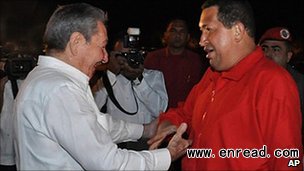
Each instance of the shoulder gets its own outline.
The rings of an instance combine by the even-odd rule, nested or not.
[[[256,74],[252,75],[255,77],[251,79],[254,79],[256,82],[256,86],[260,87],[260,89],[267,90],[274,92],[274,96],[279,97],[279,96],[283,97],[284,96],[285,98],[286,92],[288,92],[296,95],[296,91],[297,87],[295,82],[290,73],[284,68],[280,66],[274,62],[266,58],[261,62],[259,64],[255,66],[255,70]]]
[[[203,66],[203,62],[202,55],[200,55],[197,53],[191,50],[187,49],[185,49],[186,55],[187,58],[193,67],[193,68],[197,68],[201,70]]]
[[[159,69],[159,64],[161,60],[162,56],[163,58],[165,54],[165,48],[163,48],[161,49],[155,50],[147,53],[147,56],[145,57],[144,64],[145,67],[151,69]]]
[[[287,76],[288,78],[290,75],[287,70],[282,67],[281,66],[277,64],[273,61],[265,57],[261,59],[261,63],[260,61],[255,67],[257,71],[258,69],[262,75],[263,73],[263,76],[275,77],[282,78]]]
[[[201,60],[201,55],[196,52],[193,51],[188,49],[185,49],[186,52],[188,57],[191,58],[198,60]]]
[[[34,83],[40,86],[45,87],[54,87],[64,85],[73,85],[73,80],[67,75],[61,72],[55,71],[56,70],[53,70],[45,72],[44,71],[33,73],[29,79]]]
[[[159,76],[163,77],[163,73],[161,71],[152,69],[144,69],[143,74],[144,77],[152,77],[150,76],[154,77],[158,76],[159,78]]]
[[[159,82],[164,81],[164,77],[162,72],[157,70],[149,69],[144,69],[143,76],[144,77],[146,81],[154,81]]]
[[[145,68],[143,72],[145,74],[150,74],[159,75],[163,75],[163,73],[161,71],[152,69],[147,69]]]
[[[259,62],[252,68],[255,73],[254,75],[258,78],[259,78],[268,82],[272,80],[290,80],[291,78],[291,77],[287,70],[277,64],[271,60],[268,59],[264,57],[265,58],[262,58],[260,62]]]
[[[162,49],[156,49],[158,50],[151,51],[147,53],[147,58],[151,57],[155,57],[162,56],[165,54],[165,48],[160,48]]]
[[[57,94],[58,96],[58,91],[66,91],[66,93],[71,90],[76,89],[78,89],[77,84],[76,85],[72,79],[71,79],[66,75],[60,72],[53,70],[43,71],[45,70],[36,69],[38,70],[33,70],[23,82],[20,89],[21,93],[22,94],[26,96],[27,98],[31,98],[33,94],[34,96],[39,95],[39,97],[45,97],[53,94]]]

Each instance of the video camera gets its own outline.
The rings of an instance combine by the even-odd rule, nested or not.
[[[128,52],[122,52],[118,55],[124,57],[127,59],[129,66],[135,69],[139,67],[139,65],[144,63],[144,59],[146,54],[146,51],[142,50],[140,46],[140,39],[139,37],[140,33],[140,29],[138,28],[128,28],[127,33],[124,37],[123,42],[124,48],[129,48]]]
[[[0,61],[4,63],[4,68],[3,72],[1,69],[1,78],[8,75],[9,79],[24,79],[31,70],[35,67],[37,63],[35,58],[29,55],[22,54],[16,53],[5,53],[1,52]]]

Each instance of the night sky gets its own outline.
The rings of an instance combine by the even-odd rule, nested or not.
[[[198,23],[201,11],[201,6],[204,1],[200,0],[137,0],[60,0],[0,0],[0,43],[2,44],[7,41],[30,41],[41,45],[41,40],[46,23],[49,17],[55,9],[57,5],[61,5],[74,2],[86,2],[96,6],[108,12],[109,17],[108,30],[110,38],[118,32],[130,26],[141,28],[141,35],[145,46],[158,46],[163,32],[168,21],[173,18],[179,17],[187,20],[194,37],[198,39],[200,35],[198,27]],[[289,27],[297,39],[303,42],[304,28],[304,0],[291,0],[282,2],[275,0],[250,0],[254,10],[257,26],[257,30],[256,37],[259,38],[264,30],[269,27],[281,25]]]

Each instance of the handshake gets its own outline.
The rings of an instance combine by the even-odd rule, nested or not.
[[[150,147],[149,150],[153,150],[158,148],[166,137],[174,133],[176,133],[174,135],[169,142],[167,148],[169,151],[171,156],[171,160],[174,161],[186,153],[187,148],[192,144],[192,140],[187,140],[182,137],[182,136],[185,132],[187,128],[187,124],[186,123],[182,123],[178,128],[174,125],[167,121],[162,122],[158,127],[158,119],[155,119],[155,120],[148,124],[144,124],[144,132],[142,137],[145,138],[149,138],[151,139],[147,142]]]

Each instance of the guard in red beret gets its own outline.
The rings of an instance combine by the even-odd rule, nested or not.
[[[293,55],[292,46],[292,37],[290,32],[287,28],[281,27],[276,27],[268,29],[265,33],[264,33],[260,39],[259,43],[263,50],[266,56],[285,68],[287,67],[287,64],[290,60]]]

